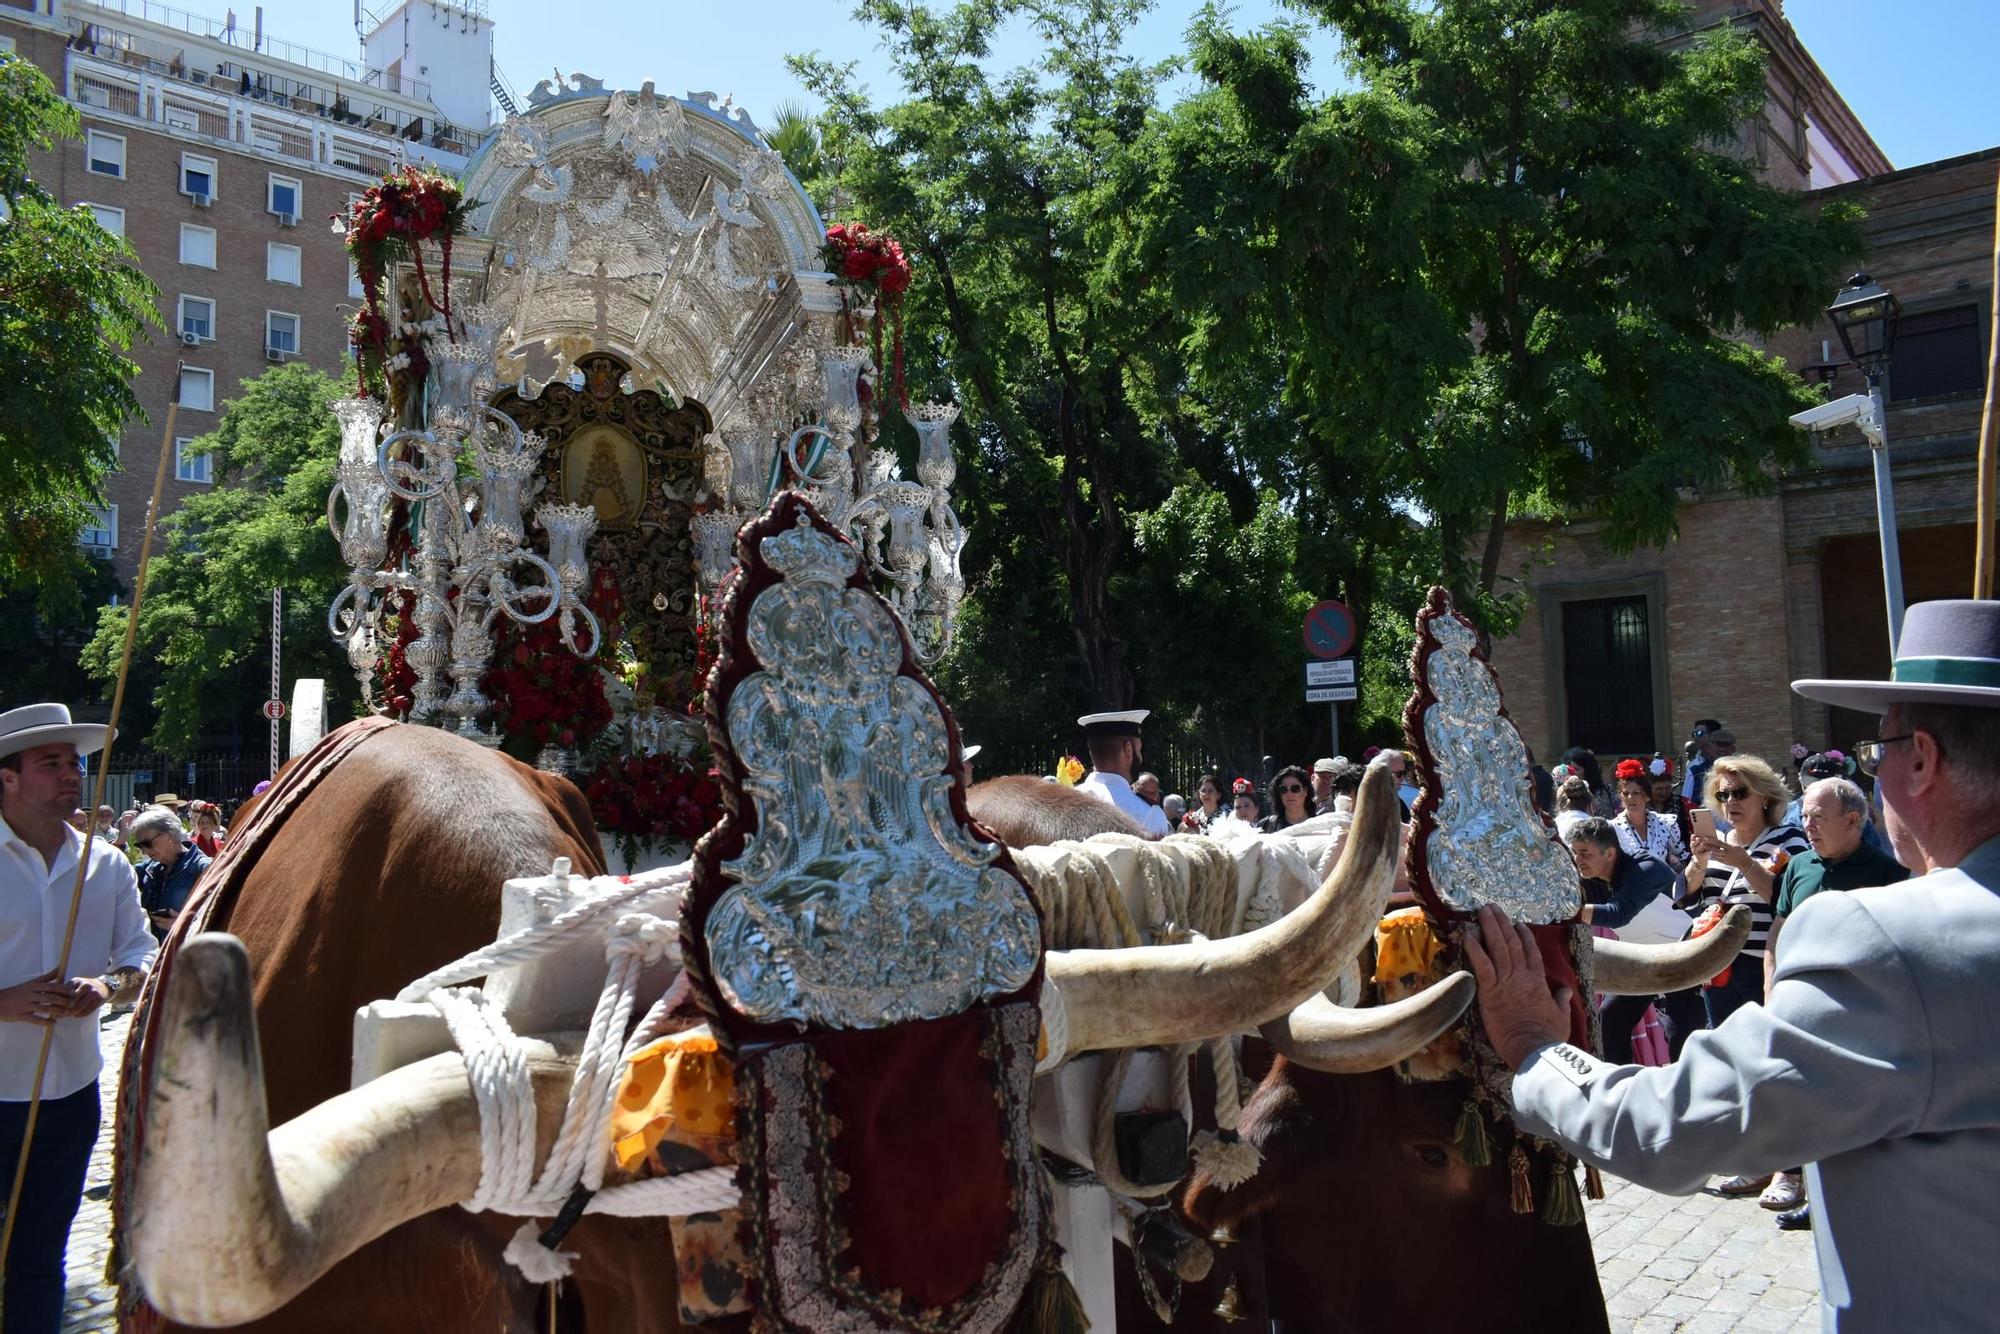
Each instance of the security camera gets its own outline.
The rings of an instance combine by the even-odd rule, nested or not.
[[[1793,415],[1788,419],[1793,426],[1816,432],[1828,432],[1850,424],[1855,425],[1871,445],[1879,450],[1885,443],[1884,423],[1877,417],[1871,397],[1863,394],[1852,394]]]
[[[1817,432],[1831,431],[1857,422],[1870,413],[1872,402],[1865,394],[1851,394],[1842,398],[1822,404],[1790,416],[1789,423],[1795,427]]]

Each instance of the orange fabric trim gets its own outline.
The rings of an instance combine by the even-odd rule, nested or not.
[[[648,1159],[666,1136],[734,1139],[734,1068],[711,1034],[702,1028],[659,1039],[636,1052],[626,1068],[612,1116],[612,1140],[618,1168],[628,1174]]]

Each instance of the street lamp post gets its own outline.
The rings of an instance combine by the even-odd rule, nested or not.
[[[1827,311],[1850,359],[1865,375],[1872,410],[1859,424],[1871,447],[1888,623],[1889,648],[1892,661],[1897,650],[1905,605],[1892,477],[1889,457],[1884,383],[1900,314],[1900,304],[1895,296],[1865,273],[1853,274]]]

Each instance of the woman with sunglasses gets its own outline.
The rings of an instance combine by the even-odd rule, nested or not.
[[[1777,773],[1761,757],[1733,753],[1716,757],[1705,780],[1705,807],[1729,827],[1726,835],[1715,836],[1697,827],[1690,840],[1693,858],[1687,869],[1688,884],[1696,892],[1697,906],[1747,904],[1753,916],[1752,931],[1725,985],[1705,987],[1704,998],[1711,1028],[1717,1026],[1745,1003],[1762,1000],[1764,962],[1777,879],[1788,859],[1811,848],[1802,830],[1782,820],[1792,796]]]
[[[1260,831],[1268,833],[1278,832],[1313,816],[1318,811],[1311,795],[1310,777],[1302,766],[1290,765],[1280,770],[1272,779],[1269,788],[1269,802],[1271,813],[1258,823]]]

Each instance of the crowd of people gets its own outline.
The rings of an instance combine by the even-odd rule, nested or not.
[[[1718,1027],[1744,1005],[1766,1000],[1774,981],[1775,945],[1787,916],[1819,890],[1894,883],[1929,869],[1913,848],[1900,861],[1882,832],[1884,821],[1871,788],[1880,744],[1865,744],[1859,756],[1795,746],[1784,767],[1738,750],[1732,730],[1708,717],[1695,724],[1679,764],[1665,754],[1618,758],[1607,776],[1601,758],[1582,747],[1568,749],[1553,768],[1534,767],[1536,798],[1575,859],[1587,897],[1582,919],[1598,932],[1641,943],[1667,943],[1712,930],[1729,909],[1742,904],[1751,913],[1751,933],[1735,963],[1703,986],[1661,996],[1608,998],[1602,1007],[1603,1056],[1621,1065],[1634,1061],[1639,1033],[1658,1023],[1666,1061],[1678,1060],[1691,1033]],[[1347,813],[1369,767],[1386,768],[1395,775],[1406,818],[1418,795],[1405,751],[1371,747],[1358,762],[1341,755],[1276,767],[1263,785],[1206,771],[1195,782],[1193,802],[1163,789],[1157,774],[1140,770],[1130,779],[1128,799],[1161,812],[1160,828],[1181,833],[1225,833],[1234,824],[1278,833],[1320,815]],[[1787,1230],[1812,1226],[1801,1172],[1795,1167],[1767,1175],[1732,1175],[1716,1187],[1724,1195],[1755,1195]],[[1097,755],[1096,782],[1119,783],[1119,764],[1136,765],[1136,721],[1109,755]]]
[[[160,939],[184,906],[198,879],[220,852],[227,832],[221,807],[215,802],[165,793],[114,816],[110,806],[98,806],[94,820],[85,808],[74,807],[67,822],[74,830],[116,847],[135,868],[142,907],[147,912],[155,937]],[[269,784],[260,783],[255,796]]]

